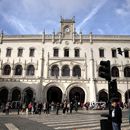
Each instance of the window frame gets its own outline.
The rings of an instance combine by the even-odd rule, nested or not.
[[[23,48],[18,48],[18,52],[17,56],[20,57],[24,56],[23,55]],[[22,50],[21,52],[19,51]]]
[[[29,57],[34,57],[35,55],[35,48],[30,48],[29,51]],[[33,53],[32,51],[33,49]]]
[[[59,49],[57,48],[53,48],[53,57],[59,57]]]
[[[99,48],[99,56],[100,58],[104,58],[105,56],[105,52],[104,48]]]
[[[75,48],[74,51],[74,56],[76,57],[80,57],[80,49],[79,48]]]
[[[111,50],[112,54],[112,58],[117,58],[117,52],[115,48],[114,48]]]
[[[69,48],[64,48],[64,57],[69,57]]]
[[[12,49],[13,48],[7,48],[6,51],[6,57],[11,57]]]

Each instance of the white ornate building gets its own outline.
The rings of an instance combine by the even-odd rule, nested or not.
[[[122,35],[93,35],[92,33],[85,35],[80,32],[79,34],[75,32],[74,19],[65,19],[61,18],[61,25],[60,32],[49,35],[44,32],[40,35],[5,35],[1,32],[0,43],[0,102],[5,102],[8,100],[14,101],[21,100],[25,101],[25,96],[28,101],[34,100],[39,101],[44,101],[48,100],[49,102],[53,101],[55,102],[62,101],[66,98],[70,100],[76,96],[80,102],[84,102],[101,101],[99,100],[107,101],[108,97],[108,85],[106,81],[98,76],[99,65],[102,60],[111,60],[111,71],[113,79],[117,79],[118,89],[118,93],[123,102],[126,102],[129,94],[130,84],[130,58],[129,54],[130,46],[130,36]],[[118,54],[117,49],[119,46],[124,52],[122,56]]]

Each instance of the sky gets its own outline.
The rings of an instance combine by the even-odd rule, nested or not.
[[[44,31],[44,29],[47,34],[51,34],[55,31],[56,32],[60,31],[60,20],[61,16],[65,19],[71,19],[74,15],[75,19],[75,27],[78,34],[81,30],[83,34],[89,34],[91,31],[93,34],[106,35],[130,35],[130,0],[0,0],[0,31],[3,32],[8,35],[30,34],[40,34]]]

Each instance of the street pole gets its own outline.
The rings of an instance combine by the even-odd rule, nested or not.
[[[128,77],[126,77],[127,85],[127,100],[128,112],[128,118],[130,124],[130,105],[129,92],[128,79]]]

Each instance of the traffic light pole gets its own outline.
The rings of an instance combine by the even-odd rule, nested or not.
[[[111,85],[110,87],[111,80],[109,81],[108,82],[108,94],[109,92],[108,99],[108,104],[109,112],[109,116],[111,115],[111,107],[110,96],[111,98],[110,93],[110,89]],[[108,117],[108,118],[109,118],[109,117]]]

